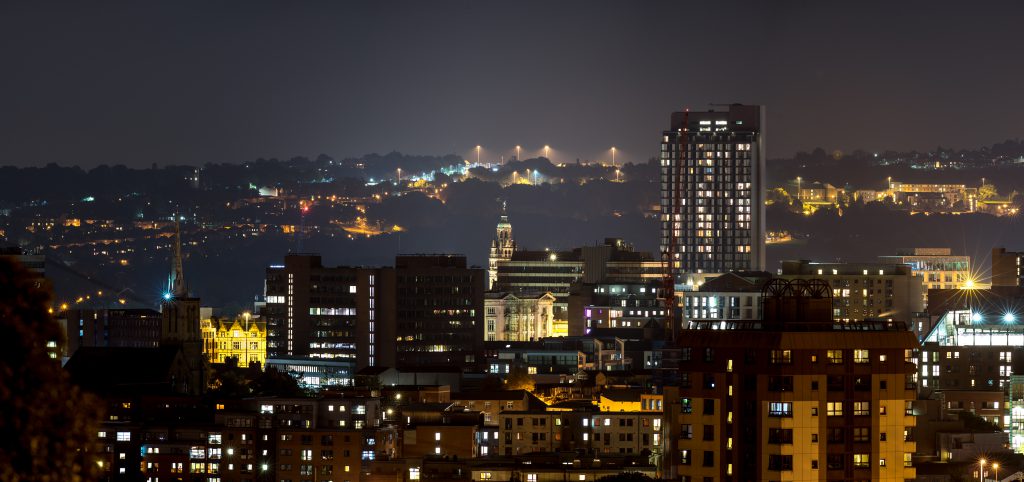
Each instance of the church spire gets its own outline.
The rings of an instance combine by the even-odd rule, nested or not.
[[[167,291],[164,298],[169,298],[173,297],[179,299],[187,297],[187,291],[184,280],[181,250],[181,245],[180,228],[177,216],[175,216],[175,229],[173,245],[173,255],[171,271],[169,278]]]

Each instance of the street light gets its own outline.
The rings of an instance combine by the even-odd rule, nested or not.
[[[987,461],[983,458],[979,460],[979,481],[984,482],[984,467]]]
[[[999,463],[995,463],[993,464],[994,474],[994,478],[997,482],[1000,480],[998,475],[999,471],[1000,464]]]
[[[400,183],[401,181],[401,168],[397,168],[397,182]]]
[[[797,181],[797,187],[798,185],[797,194],[797,201],[801,200],[801,186],[802,178],[798,175],[796,179]]]
[[[520,161],[521,159],[520,153],[521,149],[521,147],[520,145],[516,145],[515,147],[516,151],[516,161]]]
[[[550,147],[547,145],[544,146],[545,158],[549,160],[550,160],[549,153]]]
[[[480,164],[480,160],[481,146],[477,144],[476,149],[477,158],[477,162],[478,166]]]
[[[616,152],[616,147],[612,146],[614,147],[611,147],[612,159],[612,164],[614,168],[616,164],[616,158],[615,160]]]
[[[618,169],[616,169],[615,172],[616,178],[616,182],[619,182],[621,171]]]

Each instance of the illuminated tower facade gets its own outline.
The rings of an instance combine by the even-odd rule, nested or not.
[[[732,271],[765,269],[764,178],[765,149],[764,111],[761,106],[733,104],[725,110],[710,110],[706,112],[676,112],[672,114],[670,129],[663,132],[660,155],[661,175],[661,251],[670,259],[670,269],[678,283],[687,283],[687,274],[724,273]]]
[[[512,227],[508,220],[507,209],[507,204],[503,200],[501,215],[496,230],[496,238],[492,240],[489,254],[488,273],[488,289],[494,289],[494,285],[497,279],[498,268],[497,266],[499,261],[510,261],[515,250],[515,243],[512,237]]]
[[[173,248],[172,267],[161,306],[161,327],[160,346],[180,346],[189,366],[190,378],[187,382],[187,390],[191,393],[201,393],[205,388],[205,358],[202,351],[203,343],[200,324],[200,299],[189,295],[184,279],[179,226],[176,221]]]

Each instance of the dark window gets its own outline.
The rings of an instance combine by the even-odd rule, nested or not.
[[[829,454],[827,457],[827,470],[843,470],[845,465],[844,462],[845,454]]]
[[[703,467],[714,467],[714,451],[704,451],[703,460]]]
[[[703,441],[714,441],[714,425],[704,425],[703,432]]]
[[[706,415],[714,415],[715,411],[715,400],[711,399],[704,399],[703,414]]]
[[[793,376],[769,376],[768,381],[768,390],[777,392],[786,391],[793,391]]]
[[[769,461],[768,466],[769,470],[779,471],[786,470],[792,470],[792,455],[769,455]]]
[[[773,429],[769,429],[768,442],[772,444],[791,444],[792,442],[793,433],[792,429],[771,428]]]

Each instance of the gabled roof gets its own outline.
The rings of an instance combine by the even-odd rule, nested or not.
[[[711,279],[707,281],[700,287],[699,291],[704,292],[760,292],[764,286],[773,276],[767,272],[730,272]]]

